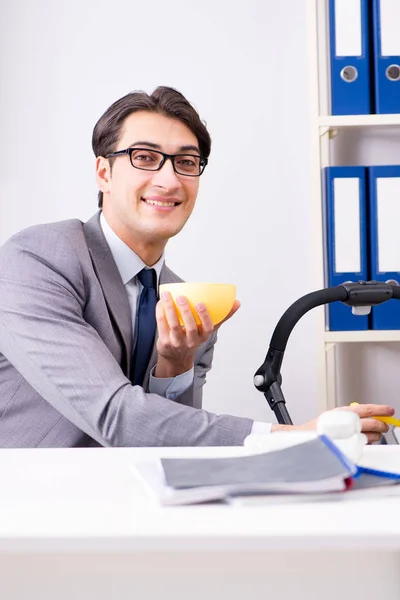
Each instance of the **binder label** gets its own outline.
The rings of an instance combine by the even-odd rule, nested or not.
[[[361,4],[361,0],[336,0],[335,5],[335,42],[336,56],[342,57],[357,56],[362,56]]]
[[[377,234],[378,256],[378,270],[380,273],[393,272],[400,272],[400,248],[399,235],[400,213],[400,177],[379,177],[376,179],[377,191]]]
[[[381,47],[381,56],[400,56],[400,37],[399,33],[400,13],[400,0],[380,0],[380,25]]]
[[[356,272],[361,272],[361,250],[360,227],[360,182],[359,178],[337,178],[333,179],[334,191],[334,269],[336,273]]]

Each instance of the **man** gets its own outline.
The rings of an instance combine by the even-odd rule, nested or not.
[[[185,298],[178,299],[185,326],[180,327],[176,311],[168,294],[157,302],[157,290],[160,283],[181,280],[164,265],[164,249],[168,240],[182,229],[194,208],[201,174],[207,165],[211,143],[208,131],[193,108],[181,94],[170,88],[160,87],[152,95],[132,93],[115,102],[100,119],[94,128],[93,137],[100,210],[87,224],[74,220],[32,227],[12,237],[0,251],[0,443],[2,447],[78,446],[239,445],[251,431],[271,431],[271,425],[227,415],[218,416],[201,409],[202,388],[213,357],[216,334],[205,305],[196,307],[201,323],[198,328]],[[387,427],[379,421],[367,418],[362,421],[371,441],[377,440]],[[369,405],[354,408],[361,416],[394,414],[390,407]],[[236,312],[240,304],[236,302],[229,316]]]

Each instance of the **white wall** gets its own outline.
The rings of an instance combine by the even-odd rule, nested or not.
[[[273,329],[284,310],[301,295],[314,289],[308,171],[307,78],[305,0],[202,0],[178,0],[143,2],[132,0],[94,0],[59,2],[48,0],[3,0],[0,27],[0,60],[1,80],[0,103],[0,242],[29,224],[76,217],[86,220],[97,208],[91,140],[92,127],[105,109],[119,97],[136,88],[150,92],[159,84],[174,86],[185,94],[207,122],[213,139],[212,159],[202,179],[197,207],[187,227],[168,247],[167,258],[170,266],[188,280],[236,282],[242,305],[240,312],[221,331],[213,369],[205,390],[205,407],[216,412],[228,412],[265,420],[274,419],[263,397],[252,385],[253,373],[263,361]],[[294,421],[309,419],[316,412],[315,332],[314,317],[311,312],[298,324],[291,337],[283,367],[284,391]],[[241,156],[250,152],[263,158],[263,168],[245,169],[240,166]]]

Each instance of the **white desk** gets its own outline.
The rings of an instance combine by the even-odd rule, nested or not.
[[[134,476],[131,467],[133,461],[158,456],[201,456],[241,454],[247,451],[242,448],[170,449],[79,449],[57,450],[0,450],[0,600],[92,600],[159,599],[188,600],[268,598],[272,600],[283,598],[336,600],[356,596],[364,600],[398,600],[400,596],[400,497],[366,499],[347,502],[331,502],[248,507],[208,506],[162,508],[150,502]],[[364,464],[400,471],[400,446],[375,446],[366,448]]]

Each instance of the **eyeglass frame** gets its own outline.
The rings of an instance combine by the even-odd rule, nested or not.
[[[106,155],[105,158],[116,157],[125,155],[129,155],[130,162],[132,167],[139,170],[143,170],[151,172],[156,172],[160,170],[168,159],[170,160],[174,171],[177,175],[188,177],[200,177],[204,171],[208,163],[208,158],[198,155],[185,153],[173,154],[168,154],[151,148],[137,147],[130,147],[123,150],[113,152]],[[151,169],[134,166],[132,160],[132,152],[138,150],[153,152],[162,155],[162,159],[157,169]],[[180,156],[189,156],[200,159],[200,165],[201,169],[198,175],[194,175],[178,172],[175,166],[174,159]]]

